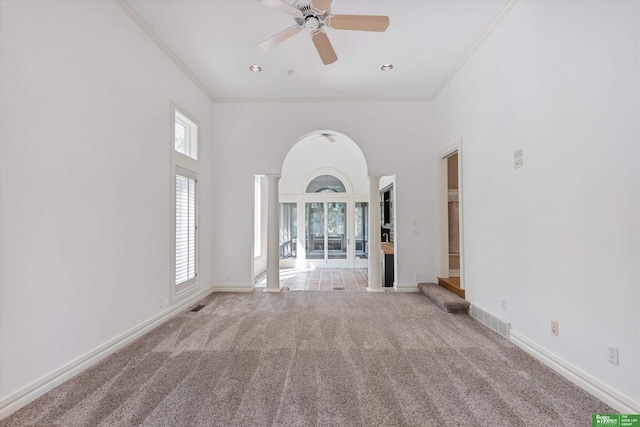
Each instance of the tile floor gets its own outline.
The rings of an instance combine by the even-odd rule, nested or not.
[[[304,290],[313,291],[329,291],[333,290],[356,291],[365,291],[368,284],[368,270],[365,268],[343,268],[293,269],[280,269],[280,287],[287,288],[291,291],[300,291]],[[266,285],[266,272],[257,278],[255,284],[256,288],[264,288]]]

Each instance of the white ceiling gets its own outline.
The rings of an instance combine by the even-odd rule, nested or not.
[[[266,52],[256,49],[255,45],[295,23],[292,17],[267,6],[256,0],[127,0],[128,4],[165,44],[193,73],[216,99],[278,99],[433,98],[484,34],[508,6],[509,0],[333,0],[332,14],[389,15],[391,24],[385,33],[326,30],[339,59],[333,65],[323,65],[306,30]],[[257,74],[248,70],[251,64],[259,64],[264,70]],[[394,70],[383,72],[379,68],[386,63],[394,64]]]

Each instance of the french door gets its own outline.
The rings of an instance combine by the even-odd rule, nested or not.
[[[352,240],[349,236],[348,217],[347,201],[333,201],[328,198],[322,201],[311,201],[305,202],[305,248],[307,261],[317,267],[348,267],[353,264],[350,247]]]

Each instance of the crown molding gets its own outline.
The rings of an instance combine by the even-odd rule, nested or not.
[[[498,25],[508,14],[519,0],[510,0],[493,20],[481,35],[477,39],[474,44],[440,84],[431,96],[431,100],[435,100],[446,87],[448,84],[457,74],[485,41],[492,33]]]
[[[433,97],[328,97],[324,98],[216,98],[214,102],[231,103],[258,103],[262,102],[267,103],[276,102],[290,103],[325,102],[405,102],[409,101],[418,102],[428,102],[433,101]]]
[[[179,57],[169,47],[158,35],[137,13],[127,2],[126,0],[114,0],[122,9],[138,26],[142,31],[146,33],[159,48],[174,62],[211,101],[215,103],[216,99],[214,96],[204,84]]]

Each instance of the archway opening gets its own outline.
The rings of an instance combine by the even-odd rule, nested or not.
[[[366,160],[362,152],[355,142],[346,135],[331,130],[320,130],[303,135],[292,147],[284,160],[279,188],[280,216],[280,267],[285,268],[366,268],[368,257],[368,239],[369,229],[367,220],[368,198],[368,181]]]

